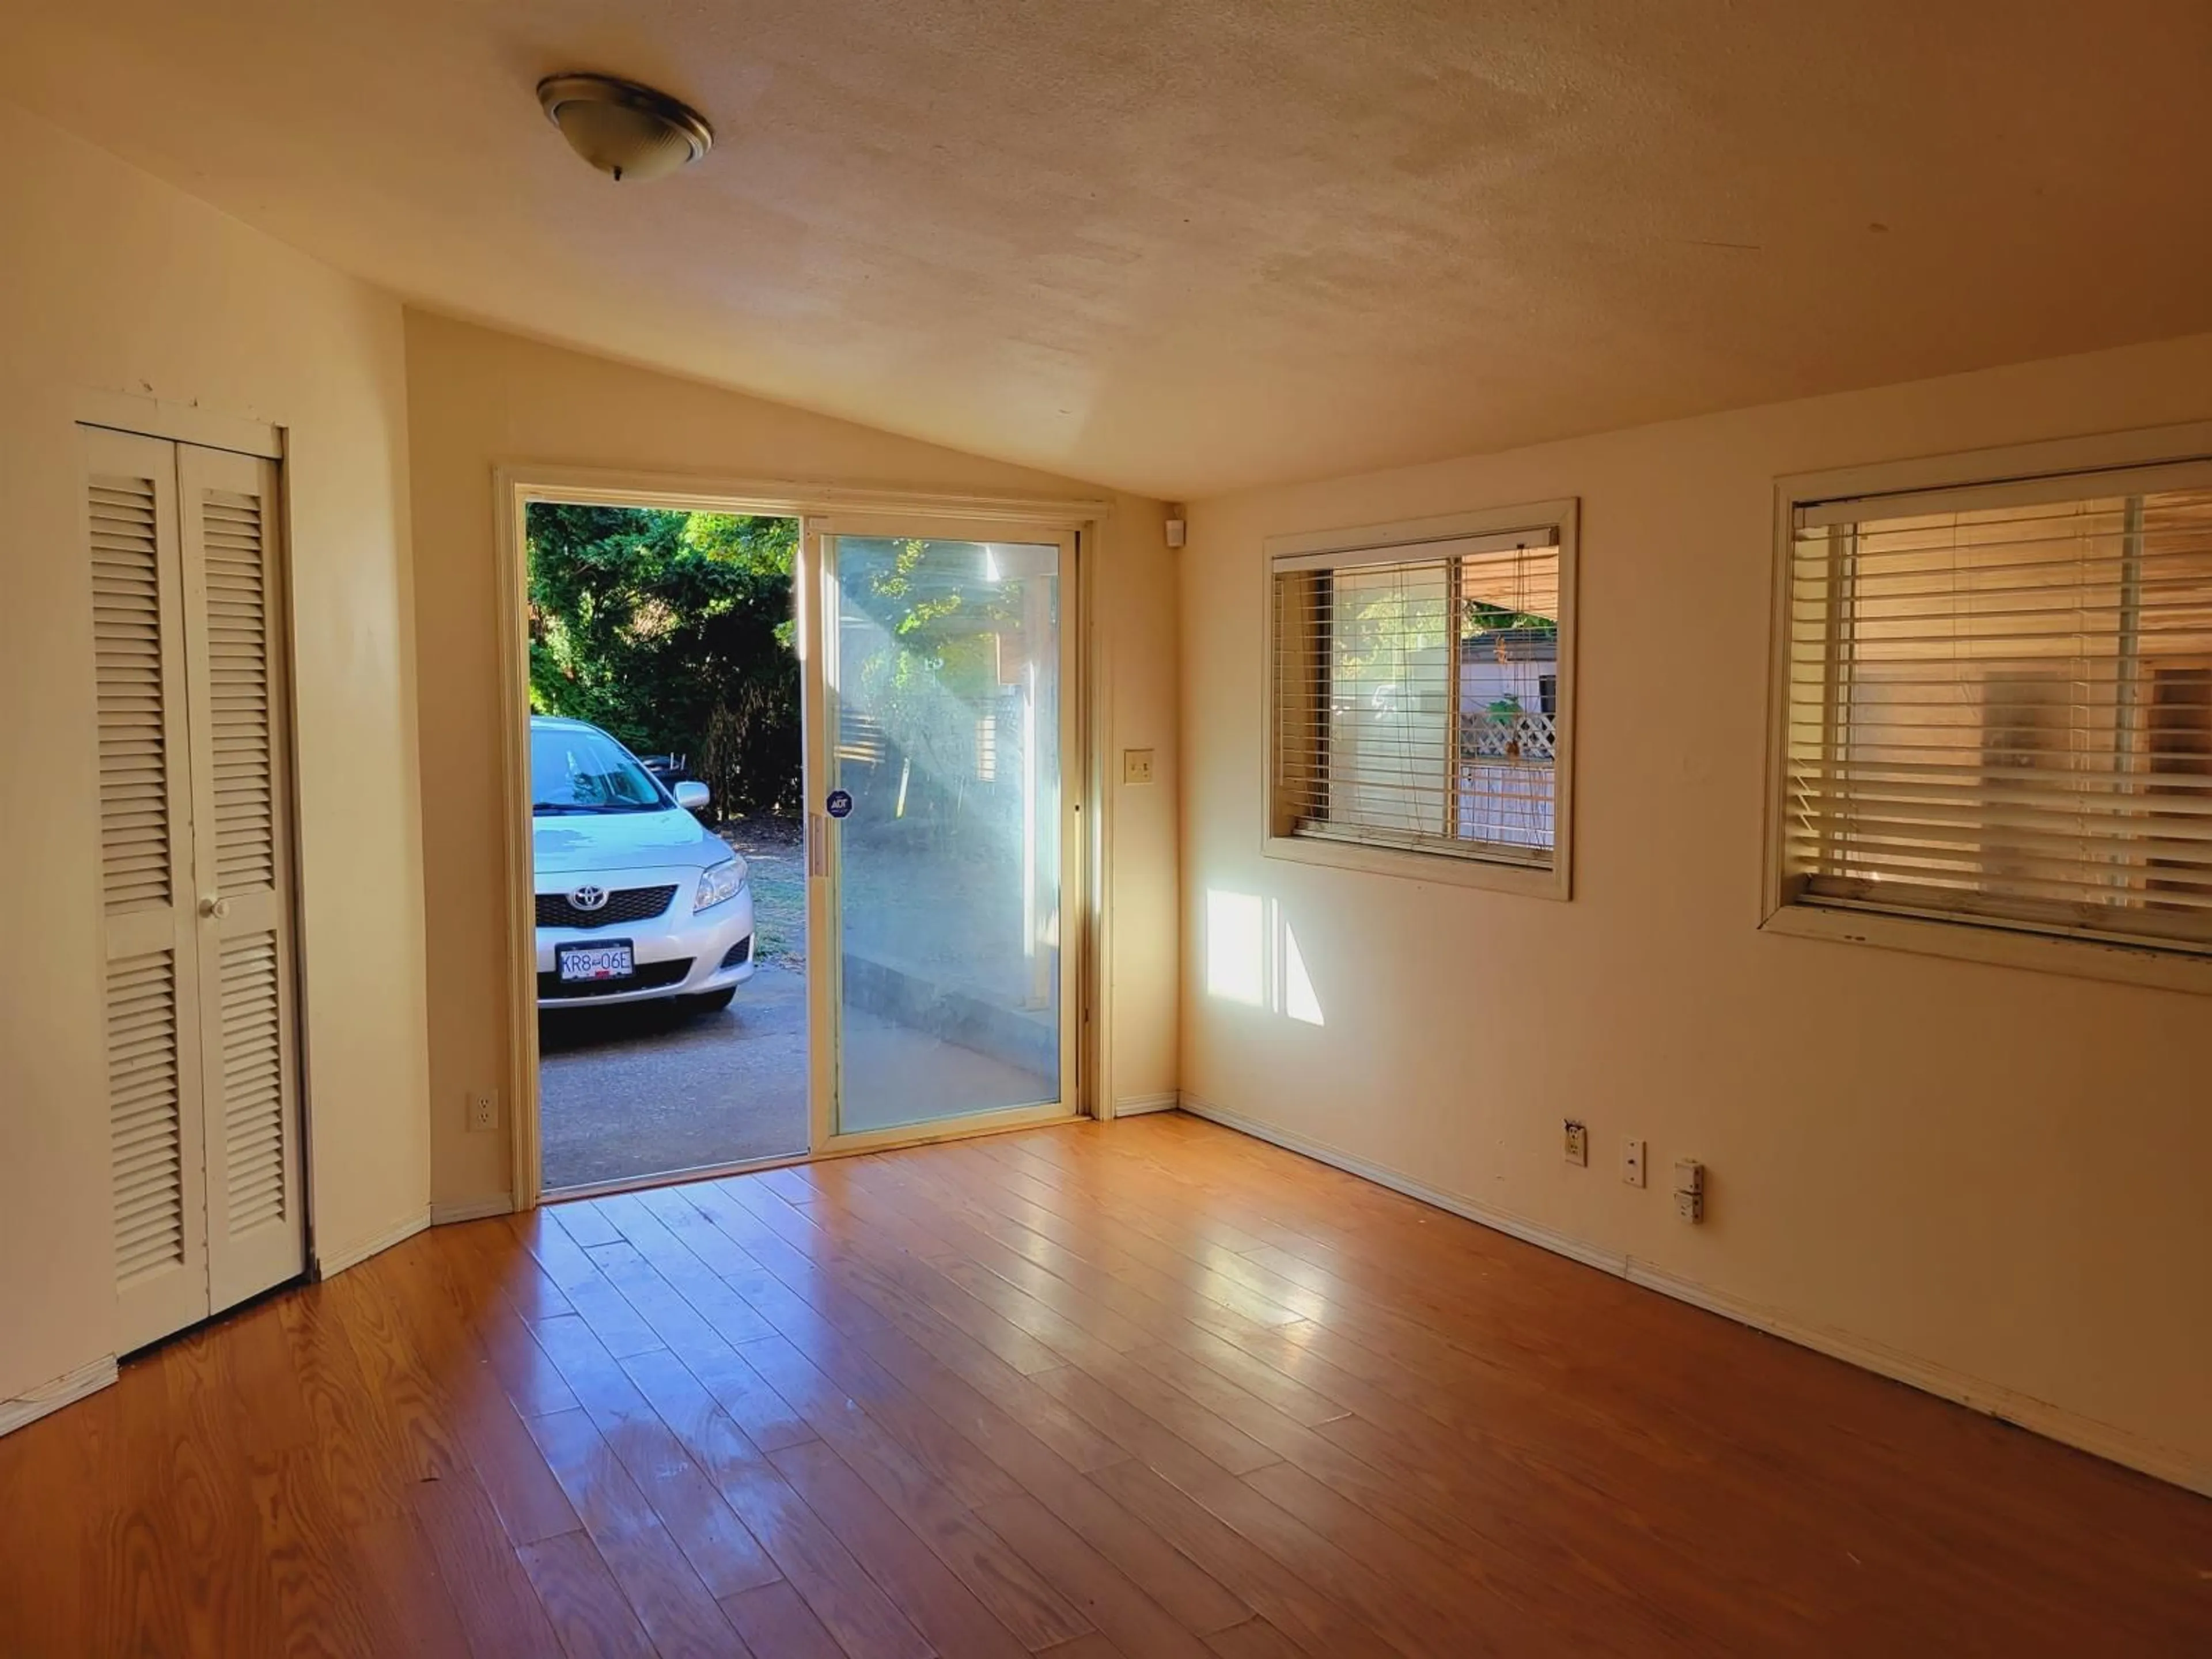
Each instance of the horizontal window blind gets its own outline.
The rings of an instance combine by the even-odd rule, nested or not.
[[[1273,566],[1275,739],[1274,816],[1277,833],[1347,840],[1550,867],[1555,853],[1555,763],[1564,712],[1559,668],[1561,559],[1556,534],[1547,532],[1459,540],[1320,558],[1306,554]]]
[[[2042,479],[2012,494],[1893,498],[1797,512],[1790,558],[1783,865],[1786,897],[2212,951],[2212,467],[2183,474],[2161,467],[2155,475],[2084,474],[2067,490]]]

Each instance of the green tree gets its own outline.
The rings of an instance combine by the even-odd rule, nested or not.
[[[795,810],[799,791],[799,679],[793,647],[792,585],[798,526],[788,519],[532,502],[526,520],[530,566],[532,702],[534,710],[592,720],[639,751],[684,754],[723,811]]]
[[[1463,600],[1462,638],[1485,632],[1512,631],[1557,635],[1558,618],[1534,613],[1523,612],[1476,599]]]
[[[840,547],[842,652],[849,707],[872,717],[885,742],[887,766],[878,787],[896,791],[896,814],[910,824],[949,833],[960,820],[975,769],[978,719],[1002,700],[1001,653],[1022,637],[1021,604],[1012,590],[981,580],[983,551],[974,543],[914,539],[847,538]]]

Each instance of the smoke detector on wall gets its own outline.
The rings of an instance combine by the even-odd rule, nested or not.
[[[680,101],[643,85],[599,74],[575,73],[549,76],[538,84],[538,94],[545,113],[579,155],[618,181],[640,181],[671,174],[706,154],[713,142],[713,131],[702,116]]]

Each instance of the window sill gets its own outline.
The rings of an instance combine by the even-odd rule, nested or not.
[[[1478,888],[1533,897],[1565,900],[1570,896],[1569,872],[1563,863],[1553,868],[1534,867],[1454,854],[1376,846],[1319,837],[1276,836],[1267,838],[1262,850],[1267,857],[1421,881]]]
[[[2199,994],[2212,994],[2212,957],[1999,927],[1800,902],[1778,908],[1761,923],[1761,931],[1785,936],[1855,944],[2075,977],[2102,980]]]

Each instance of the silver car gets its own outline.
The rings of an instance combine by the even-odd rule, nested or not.
[[[538,998],[540,1009],[683,997],[702,1009],[724,1007],[754,972],[754,910],[745,863],[692,815],[708,800],[703,785],[678,782],[672,793],[617,741],[597,726],[566,718],[533,717],[530,722]]]

